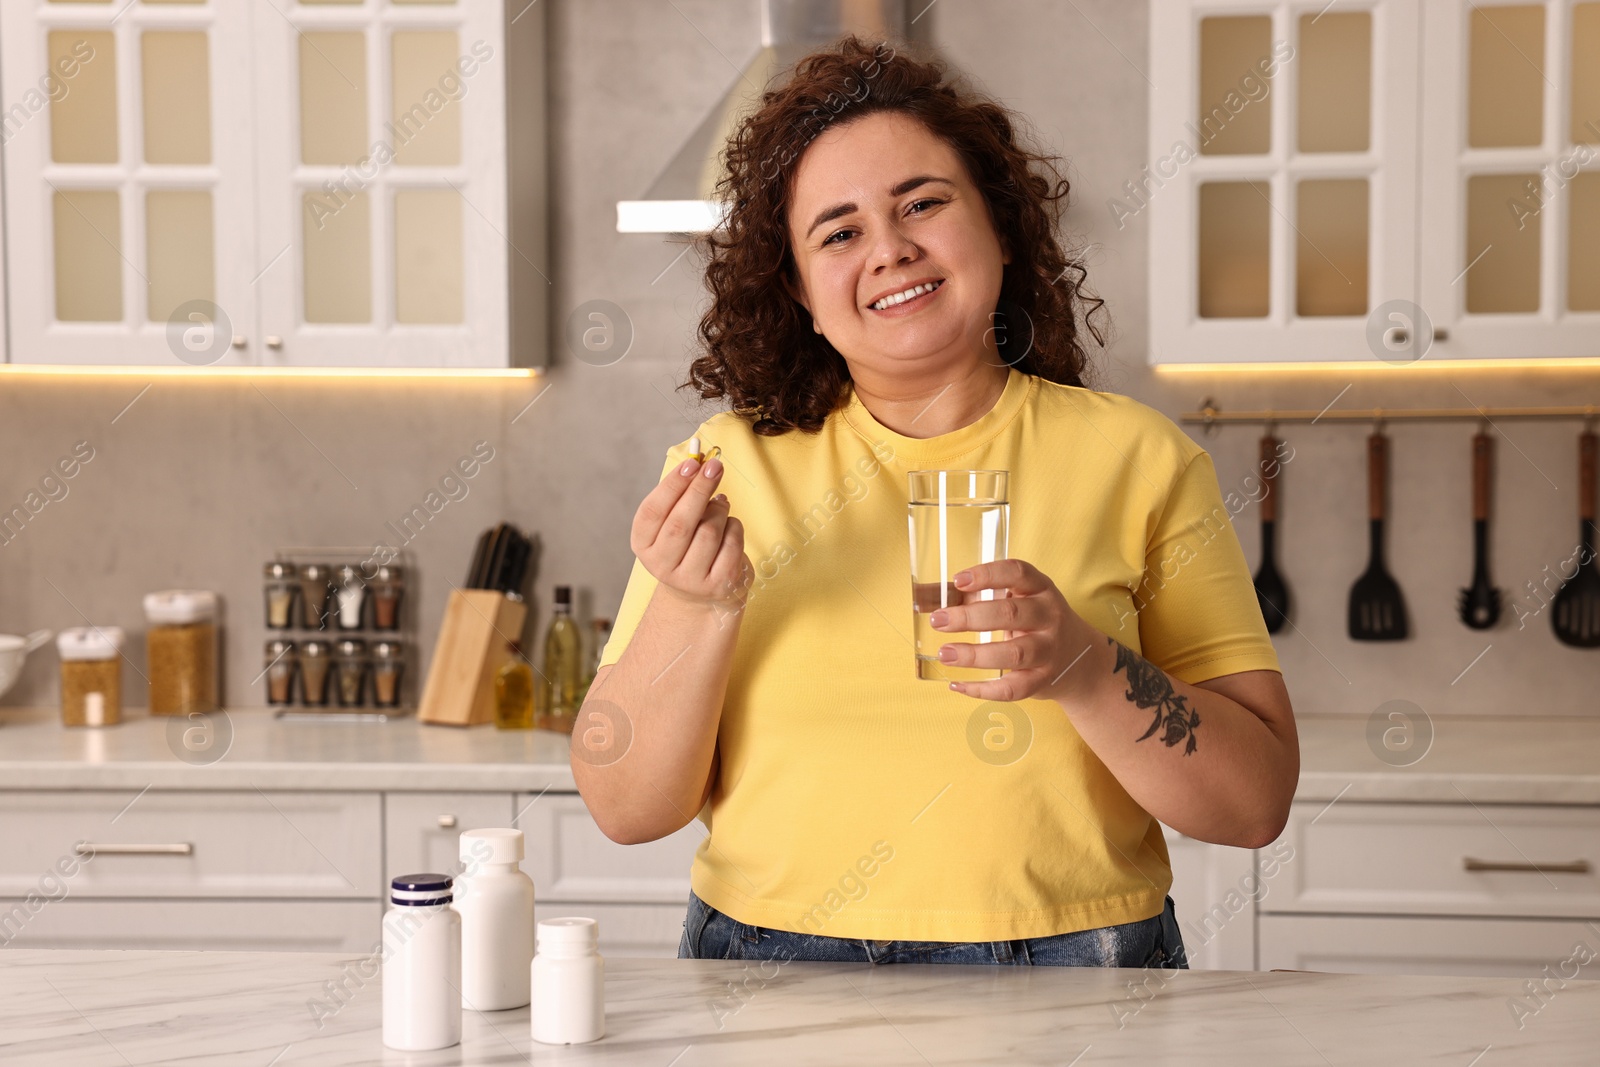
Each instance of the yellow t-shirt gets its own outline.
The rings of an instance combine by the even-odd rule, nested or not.
[[[1244,504],[1240,493],[1223,500],[1209,455],[1163,415],[1127,397],[1058,385],[1013,369],[997,405],[971,425],[928,439],[905,438],[878,423],[853,393],[817,435],[757,436],[742,416],[719,413],[697,431],[704,446],[718,445],[727,468],[721,488],[746,529],[746,551],[755,569],[718,730],[720,773],[702,818],[709,832],[692,865],[694,893],[738,921],[779,930],[872,940],[982,941],[1033,938],[1145,919],[1160,913],[1172,876],[1160,825],[1125,792],[1052,700],[986,703],[915,676],[910,592],[907,471],[933,468],[1010,470],[1010,555],[1038,566],[1088,622],[1187,683],[1278,665],[1230,519]],[[601,665],[620,659],[654,591],[656,581],[636,559]],[[1125,713],[1130,742],[1148,726],[1148,714],[1130,704]],[[684,441],[669,449],[662,476],[688,456]],[[1161,753],[1175,761],[1189,758],[1175,747]]]

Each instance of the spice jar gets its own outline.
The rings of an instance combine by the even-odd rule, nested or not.
[[[391,631],[399,629],[401,604],[404,592],[403,569],[397,565],[387,564],[377,568],[370,585],[373,608],[373,625],[376,630]]]
[[[174,590],[147,594],[142,602],[149,628],[146,634],[149,690],[149,708],[151,715],[178,715],[216,711],[218,707],[216,593],[202,590]]]
[[[266,642],[264,653],[264,676],[266,680],[267,702],[268,706],[286,706],[292,704],[293,686],[297,663],[296,647],[293,641],[279,639]]]
[[[83,627],[64,630],[57,636],[58,652],[61,662],[61,710],[63,723],[68,726],[103,726],[119,724],[121,718],[120,659],[123,631],[116,627]]]
[[[266,627],[270,629],[283,630],[292,628],[294,624],[294,609],[297,590],[297,569],[290,563],[275,561],[266,564],[264,570],[264,585],[266,616]]]
[[[330,647],[327,641],[313,639],[304,642],[300,647],[298,659],[301,682],[301,702],[303,706],[319,707],[326,706],[329,700],[328,685],[330,670]]]
[[[302,565],[299,570],[302,616],[302,628],[310,630],[321,630],[327,628],[331,587],[329,566],[325,564],[312,563]]]
[[[405,663],[405,649],[401,642],[393,640],[377,640],[372,646],[371,670],[373,706],[390,708],[399,706]]]
[[[338,628],[347,631],[362,629],[363,613],[367,590],[357,568],[351,565],[342,565],[334,571],[334,585]]]
[[[336,677],[335,686],[338,704],[343,707],[361,706],[363,702],[367,669],[366,641],[358,639],[343,639],[336,643]]]

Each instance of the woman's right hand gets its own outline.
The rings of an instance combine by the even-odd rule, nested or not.
[[[744,532],[741,521],[731,516],[727,495],[715,493],[725,469],[720,459],[710,459],[703,467],[692,459],[671,470],[640,504],[631,529],[630,548],[660,585],[687,601],[714,606],[742,606],[754,570],[743,550]]]

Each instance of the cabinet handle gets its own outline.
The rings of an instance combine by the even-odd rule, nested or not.
[[[440,829],[451,829],[457,827],[457,818],[453,815],[446,814],[438,816],[437,822]]]
[[[74,849],[75,853],[81,856],[92,856],[97,854],[120,855],[192,855],[194,850],[193,843],[151,844],[132,844],[79,842]]]
[[[1590,862],[1582,859],[1567,862],[1549,863],[1506,862],[1482,860],[1471,857],[1463,857],[1463,869],[1469,872],[1499,872],[1589,874],[1592,870]]]
[[[263,339],[266,347],[273,350],[280,350],[283,346],[283,340],[280,336],[274,335],[268,335]]]

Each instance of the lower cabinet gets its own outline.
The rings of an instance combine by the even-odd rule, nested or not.
[[[1600,924],[1563,920],[1468,919],[1449,917],[1405,916],[1400,917],[1263,915],[1260,919],[1260,968],[1354,973],[1529,978],[1540,978],[1552,974],[1562,979],[1600,977]]]
[[[1259,889],[1253,850],[1205,843],[1163,827],[1173,873],[1171,896],[1191,969],[1249,970],[1254,968],[1255,944],[1255,904]]]
[[[64,899],[25,901],[0,901],[0,943],[31,949],[191,950],[212,951],[369,952],[378,944],[381,907],[378,901],[212,900],[183,899],[122,901]]]

